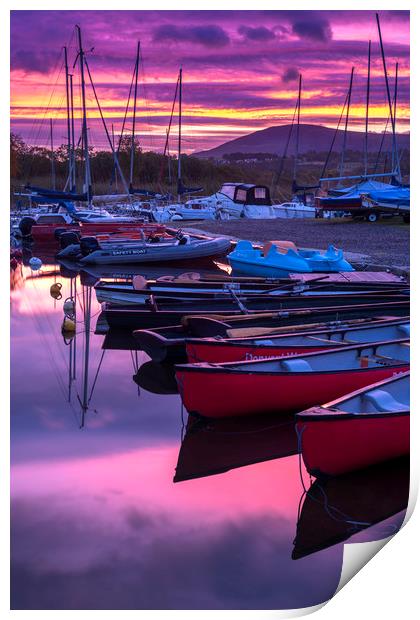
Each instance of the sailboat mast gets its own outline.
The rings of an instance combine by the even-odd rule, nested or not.
[[[86,107],[86,98],[84,74],[85,58],[84,51],[82,45],[81,29],[77,24],[76,27],[78,36],[79,50],[80,75],[81,81],[82,109],[82,134],[84,151],[85,167],[85,191],[87,192],[88,204],[91,205],[92,199],[91,177],[89,155]]]
[[[299,78],[298,94],[297,109],[297,123],[296,134],[295,157],[294,165],[293,180],[296,184],[297,175],[297,171],[299,152],[300,115],[301,105],[301,100],[302,80],[302,76],[300,73]]]
[[[340,167],[340,177],[344,176],[343,175],[344,165],[345,154],[347,141],[347,137],[348,123],[350,110],[353,81],[354,71],[354,67],[352,67],[348,95],[346,115],[345,126],[342,151]]]
[[[130,188],[131,190],[133,183],[134,162],[135,148],[135,134],[136,114],[137,100],[138,78],[139,63],[140,53],[140,40],[137,43],[137,51],[135,67],[135,82],[134,93],[133,112],[132,135],[131,144],[130,167],[130,176],[129,180]]]
[[[392,145],[393,153],[397,152],[396,136],[395,131],[395,119],[393,113],[390,91],[386,62],[383,43],[381,29],[380,24],[379,15],[380,14],[376,13],[376,18],[379,38],[380,44],[383,67],[385,81],[387,94],[388,103],[392,129]],[[398,156],[395,161],[396,167],[395,171],[397,175],[399,181],[401,181],[401,174]]]
[[[50,141],[51,149],[50,153],[51,167],[51,179],[52,189],[55,190],[56,188],[55,161],[54,151],[53,136],[53,121],[51,117],[50,119]]]
[[[398,85],[398,61],[395,66],[395,74],[394,93],[393,112],[395,132],[396,132],[396,113],[397,107]],[[395,150],[393,147],[392,155],[393,153],[392,164],[392,169],[394,172],[396,163],[399,162],[399,157],[395,138]]]
[[[64,53],[65,75],[66,96],[67,122],[67,146],[68,168],[68,183],[71,192],[73,190],[72,185],[72,168],[71,145],[71,138],[70,115],[70,104],[69,81],[69,72],[68,61],[67,48],[68,47],[64,46]]]
[[[370,90],[370,83],[371,61],[371,42],[369,39],[368,52],[368,68],[367,79],[366,102],[366,108],[365,131],[364,166],[365,177],[367,175],[368,169],[368,136],[369,114]]]
[[[180,192],[181,184],[181,146],[182,124],[182,68],[180,68],[179,75],[179,108],[178,131],[178,202],[181,202],[181,196]]]
[[[118,182],[117,167],[114,160],[114,170],[113,174],[115,179],[115,190],[118,194]],[[115,138],[114,129],[114,125],[112,122],[111,126],[112,138],[112,146],[114,153],[115,151]]]
[[[72,173],[72,177],[70,181],[71,187],[71,191],[76,191],[76,170],[75,147],[75,137],[74,114],[74,107],[73,84],[73,75],[69,73],[70,91],[70,107],[71,129],[71,155],[72,167],[71,165]]]

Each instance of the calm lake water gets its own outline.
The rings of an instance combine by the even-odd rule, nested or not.
[[[408,466],[406,461],[333,481],[322,488],[313,486],[303,467],[301,480],[293,421],[281,416],[232,422],[197,424],[187,418],[168,368],[154,367],[142,351],[101,349],[105,337],[94,333],[99,307],[93,290],[55,264],[47,264],[37,273],[20,264],[11,277],[12,373],[11,443],[12,475],[12,609],[286,609],[315,605],[332,597],[340,578],[344,541],[376,540],[392,534],[401,525],[407,500]],[[61,333],[64,300],[74,293],[77,299],[77,338],[65,342]],[[62,300],[54,301],[49,292],[54,281],[62,284]],[[86,333],[85,321],[89,295],[92,303],[90,331]]]

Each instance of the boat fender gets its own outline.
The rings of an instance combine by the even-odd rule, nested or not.
[[[147,286],[147,280],[144,276],[140,275],[136,275],[134,276],[133,277],[133,289],[136,290],[144,290]]]
[[[31,268],[31,269],[35,271],[40,269],[42,265],[42,261],[41,259],[36,257],[32,257],[29,261],[29,265]]]
[[[62,334],[72,334],[75,332],[76,328],[76,322],[72,319],[66,316],[67,317],[64,317],[61,329],[62,330]]]
[[[63,310],[66,317],[73,319],[75,314],[75,301],[70,297],[65,300],[63,306]]]
[[[50,296],[57,300],[61,300],[62,296],[61,292],[62,284],[58,282],[59,283],[54,283],[50,288]]]

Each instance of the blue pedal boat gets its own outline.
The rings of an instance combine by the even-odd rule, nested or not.
[[[268,278],[273,277],[286,277],[291,273],[313,273],[342,272],[355,271],[350,263],[344,259],[343,252],[330,245],[324,254],[318,251],[297,249],[293,242],[272,241],[266,244],[262,250],[254,248],[250,241],[243,240],[238,242],[236,248],[228,255],[228,259],[234,273],[240,273],[248,275]]]

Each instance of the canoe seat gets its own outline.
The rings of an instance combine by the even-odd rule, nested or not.
[[[366,393],[364,396],[364,400],[365,400],[377,410],[387,412],[400,411],[404,411],[408,409],[408,407],[406,404],[398,402],[390,393],[385,390],[380,389],[376,389]]]
[[[288,241],[278,241],[270,241],[264,244],[263,249],[263,256],[267,256],[272,246],[275,246],[278,252],[283,254],[287,253],[290,248],[296,252],[297,252],[297,248],[294,242]]]
[[[273,346],[273,341],[269,339],[258,339],[258,345],[261,346]]]
[[[281,360],[281,368],[286,371],[291,372],[308,372],[312,371],[312,367],[310,365],[306,360],[302,359],[296,359],[290,358],[292,359]]]

